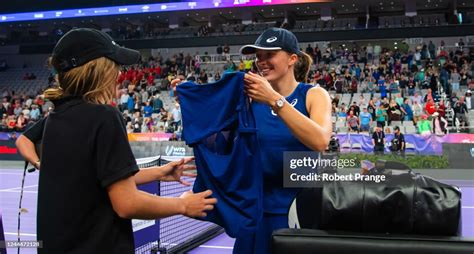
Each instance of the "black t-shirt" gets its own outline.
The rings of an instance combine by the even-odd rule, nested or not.
[[[399,82],[399,86],[401,89],[405,89],[407,86],[408,85],[408,81],[406,80],[400,80]]]
[[[372,136],[373,141],[374,139],[375,145],[375,146],[379,146],[378,147],[382,146],[382,147],[384,146],[384,142],[383,140],[385,137],[385,135],[383,131],[379,131],[381,132],[374,132]]]
[[[40,157],[41,159],[41,143],[44,127],[45,122],[46,118],[42,118],[37,122],[32,125],[31,125],[21,134],[24,136],[29,139],[29,140],[35,144],[36,151],[37,153]]]
[[[455,106],[454,107],[454,112],[457,114],[464,114],[468,112],[468,111],[467,107],[465,103],[456,102]]]
[[[357,116],[359,116],[360,112],[360,107],[356,105],[352,105],[352,106],[354,109],[354,114]]]
[[[408,62],[408,60],[407,56],[402,56],[401,59],[401,63],[403,64],[407,64]]]
[[[370,104],[366,107],[368,108],[368,112],[372,115],[372,119],[375,120],[375,111],[376,113],[375,107]]]
[[[399,133],[399,135],[396,135],[395,133],[394,137],[391,142],[392,146],[392,151],[398,151],[402,150],[402,143],[405,143],[404,136],[402,133]],[[405,146],[404,145],[403,150],[405,150]]]
[[[4,116],[2,115],[7,113],[7,112],[6,108],[4,108],[3,105],[0,109],[0,116]]]
[[[43,134],[44,126],[46,118],[42,118],[42,119],[35,123],[25,130],[25,132],[21,134],[26,137],[32,142],[36,144],[40,143]]]
[[[58,103],[55,110],[48,117],[44,124],[43,150],[39,183],[37,220],[37,239],[43,241],[43,248],[38,249],[38,253],[134,253],[134,244],[131,220],[120,218],[114,211],[106,189],[110,185],[117,181],[131,176],[138,172],[138,167],[128,142],[126,130],[122,116],[118,110],[108,105],[99,105],[86,102],[79,98],[69,98]],[[31,130],[31,134],[34,138],[38,132]]]
[[[391,121],[399,121],[401,120],[402,112],[400,107],[398,104],[392,107],[390,105],[388,113]]]
[[[351,105],[347,112],[348,115],[351,110],[352,110],[355,116],[359,116],[360,110],[360,108],[356,105]]]
[[[132,122],[132,120],[130,116],[126,116],[125,118],[124,116],[124,120],[128,125],[128,122]]]

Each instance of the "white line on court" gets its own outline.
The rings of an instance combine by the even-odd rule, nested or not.
[[[164,242],[160,244],[163,244],[161,245],[168,246],[175,246],[179,244],[168,243]]]
[[[5,193],[21,193],[21,191],[19,190],[12,190],[14,191],[10,190],[0,190],[0,192]],[[23,191],[23,193],[31,193],[36,194],[39,192],[35,191]]]
[[[20,236],[31,236],[35,237],[37,236],[36,234],[24,233],[20,233]],[[8,235],[12,235],[17,236],[17,233],[10,232],[6,232],[3,234]]]
[[[233,247],[225,246],[219,246],[205,245],[201,245],[197,248],[208,248],[223,249],[233,249]]]
[[[196,248],[207,248],[224,249],[233,249],[233,247],[225,246],[221,246],[205,245],[201,245]],[[162,243],[162,245],[167,246],[175,246],[178,244]]]
[[[462,206],[462,208],[470,209],[474,209],[474,206]]]
[[[20,173],[14,173],[4,172],[0,172],[0,175],[17,175],[21,176],[24,174]],[[32,174],[30,173],[26,175],[29,175],[27,176],[38,175],[39,177],[39,174]]]
[[[0,192],[3,191],[9,191],[20,190],[21,188],[22,187],[18,187],[14,188],[4,189],[0,190]],[[24,188],[38,187],[36,186],[38,186],[37,184],[35,185],[24,186]]]

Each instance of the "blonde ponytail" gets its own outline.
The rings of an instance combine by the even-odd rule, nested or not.
[[[43,94],[45,99],[52,100],[56,100],[61,98],[64,97],[64,90],[58,86],[59,87],[48,88],[50,89],[45,90]]]
[[[44,93],[45,99],[56,100],[66,96],[81,96],[86,101],[97,104],[107,104],[112,102],[116,92],[116,84],[119,72],[119,66],[110,59],[103,57],[90,61],[83,65],[70,70],[66,72],[62,72],[58,73],[58,82],[60,86],[48,89]],[[53,57],[52,66],[56,68],[58,64]]]

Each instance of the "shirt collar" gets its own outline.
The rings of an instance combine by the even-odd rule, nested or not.
[[[75,105],[80,104],[85,102],[81,96],[67,96],[60,99],[52,101],[55,107],[54,111],[52,112],[56,113],[64,111],[69,108]]]

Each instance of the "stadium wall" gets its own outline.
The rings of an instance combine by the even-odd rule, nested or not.
[[[322,41],[334,41],[386,39],[407,38],[412,38],[451,37],[458,37],[474,35],[474,25],[464,25],[460,26],[419,27],[413,28],[400,28],[378,29],[350,30],[310,32],[295,32],[301,42],[304,43]],[[150,39],[123,41],[118,42],[128,47],[140,49],[165,48],[186,48],[192,46],[193,48],[200,47],[214,47],[220,44],[239,45],[253,43],[257,35],[231,35],[227,36],[205,37],[174,38],[160,39]],[[46,54],[52,51],[53,45],[49,44],[33,44],[29,45],[20,45],[19,54],[36,54],[41,53]]]

